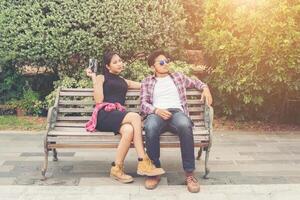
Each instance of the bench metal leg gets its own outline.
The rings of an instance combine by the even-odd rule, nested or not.
[[[210,147],[208,147],[206,148],[205,161],[205,173],[203,177],[204,179],[208,179],[210,177],[208,175],[210,171],[208,167],[208,163],[210,150]]]
[[[46,173],[48,166],[48,154],[49,152],[47,146],[47,140],[45,137],[44,144],[44,155],[45,153],[44,158],[44,164],[41,172],[42,174],[42,180],[46,180]]]
[[[57,152],[58,151],[54,148],[53,150],[52,148],[53,154],[53,161],[56,161],[54,162],[58,161]]]
[[[200,146],[197,157],[196,156],[196,160],[200,160],[201,154],[202,156],[203,148],[201,147]]]

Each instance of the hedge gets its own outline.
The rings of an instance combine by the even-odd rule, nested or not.
[[[202,29],[198,33],[201,44],[213,70],[209,78],[209,82],[213,89],[215,100],[216,110],[222,114],[240,119],[278,119],[284,113],[289,98],[299,95],[300,85],[300,4],[299,0],[275,0],[253,1],[211,0],[206,0],[204,6],[205,15],[204,13]]]

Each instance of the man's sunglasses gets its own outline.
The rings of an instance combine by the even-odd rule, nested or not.
[[[170,63],[170,60],[161,60],[156,62],[160,62],[158,63],[162,66],[166,64]]]

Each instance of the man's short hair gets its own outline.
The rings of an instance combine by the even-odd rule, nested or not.
[[[160,49],[156,50],[150,53],[150,55],[149,55],[147,60],[149,67],[153,66],[155,62],[155,60],[158,56],[162,55],[168,58],[169,57],[168,53]]]

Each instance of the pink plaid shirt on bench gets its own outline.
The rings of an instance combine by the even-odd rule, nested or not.
[[[104,103],[98,103],[96,104],[92,114],[91,119],[87,122],[85,126],[86,130],[86,131],[90,132],[94,132],[96,131],[97,121],[98,113],[103,107],[105,111],[109,112],[114,110],[118,110],[123,112],[124,111],[127,109],[124,107],[119,103],[118,102],[114,103],[102,102]]]
[[[199,80],[193,79],[190,78],[181,73],[177,72],[173,73],[171,73],[170,76],[174,82],[176,87],[177,87],[180,98],[181,104],[186,115],[190,115],[188,113],[187,103],[186,90],[188,88],[194,88],[200,90],[201,90],[205,87],[209,87],[206,84]],[[153,94],[156,81],[156,79],[154,75],[150,76],[149,76],[142,81],[141,92],[140,96],[141,98],[141,115],[144,117],[152,113],[154,113],[155,108],[153,105]]]

